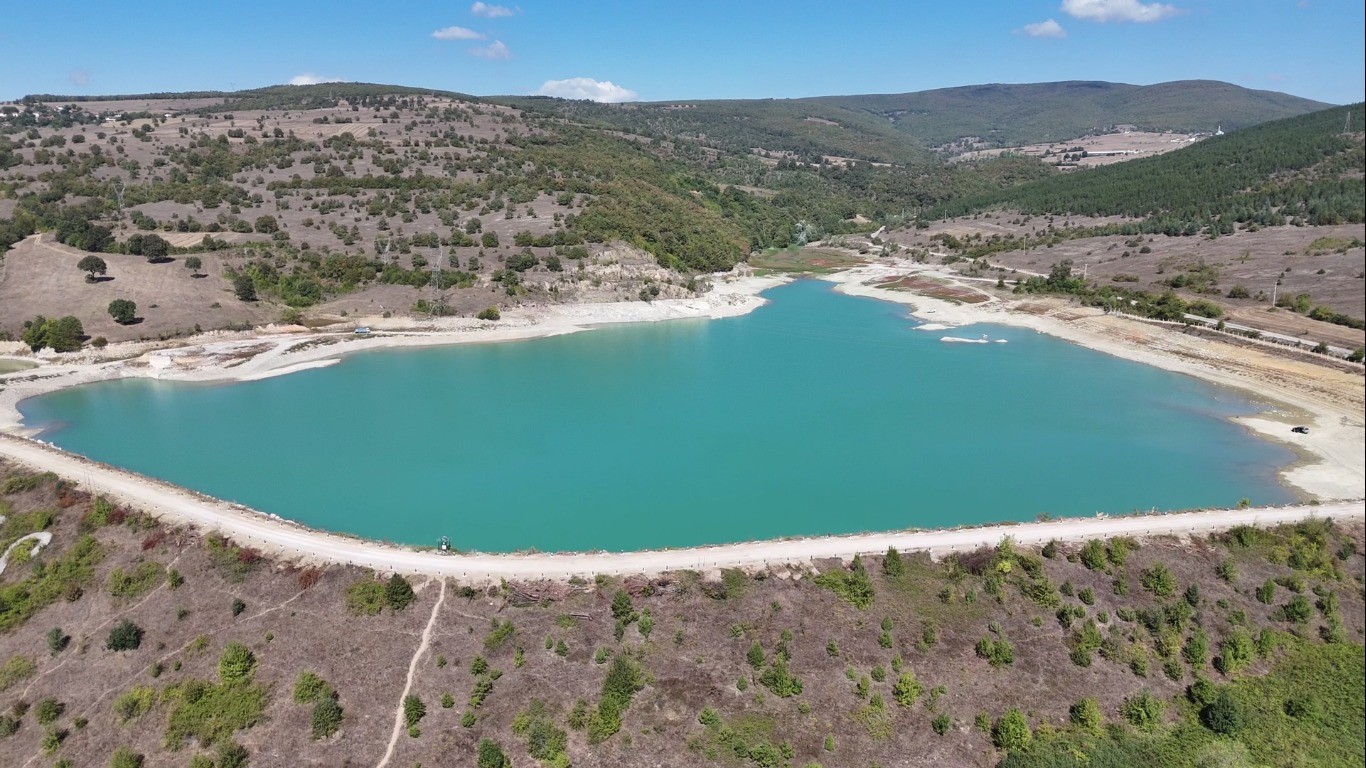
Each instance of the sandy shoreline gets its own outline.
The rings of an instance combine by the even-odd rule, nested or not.
[[[242,543],[286,559],[367,565],[376,569],[478,579],[529,578],[759,565],[883,551],[888,547],[941,551],[994,544],[1007,533],[1022,542],[1100,536],[1208,531],[1243,523],[1272,524],[1314,515],[1361,519],[1366,489],[1364,422],[1358,399],[1332,397],[1298,388],[1302,382],[1255,376],[1229,367],[1220,355],[1236,355],[1231,347],[1081,308],[1066,308],[1067,316],[1023,311],[1000,299],[970,306],[869,285],[870,281],[914,271],[942,277],[930,267],[881,263],[826,276],[842,292],[910,305],[912,315],[938,330],[982,322],[1028,327],[1102,352],[1243,390],[1272,406],[1272,412],[1237,420],[1256,434],[1290,445],[1304,459],[1282,470],[1282,478],[1309,498],[1356,500],[1345,504],[1215,512],[1178,513],[1161,517],[1088,519],[931,532],[898,532],[758,542],[662,552],[493,555],[439,555],[323,532],[88,460],[26,438],[17,403],[26,398],[85,383],[133,377],[178,381],[248,381],[336,364],[344,354],[365,350],[510,341],[572,333],[603,324],[737,316],[764,305],[760,292],[788,281],[783,277],[718,277],[711,292],[697,299],[550,306],[510,312],[498,323],[448,318],[419,326],[412,318],[357,318],[374,330],[370,336],[309,332],[211,334],[180,346],[146,344],[111,347],[103,354],[120,359],[60,361],[0,378],[0,455],[90,486],[91,490],[141,508],[171,524],[219,531]],[[1290,441],[1289,419],[1311,423],[1311,433]],[[1125,343],[1141,333],[1153,333],[1163,346]],[[1350,376],[1323,369],[1323,375]]]
[[[1366,519],[1366,502],[1359,500],[1320,505],[1187,512],[1117,517],[1074,518],[946,530],[902,531],[759,541],[701,547],[623,552],[519,553],[438,553],[319,531],[127,471],[103,465],[32,440],[0,432],[0,454],[19,463],[73,479],[93,493],[142,509],[167,525],[184,525],[216,532],[274,558],[311,565],[340,564],[367,567],[379,572],[456,578],[480,583],[493,583],[500,579],[563,579],[598,575],[653,575],[683,570],[710,572],[725,567],[758,568],[808,567],[816,560],[885,552],[890,546],[902,551],[923,551],[935,556],[993,546],[1007,536],[1021,544],[1032,545],[1054,540],[1069,541],[1120,536],[1192,535],[1223,530],[1240,525],[1269,526],[1317,518],[1359,523]]]
[[[909,305],[913,316],[938,330],[983,322],[1028,328],[1110,355],[1194,377],[1213,384],[1237,389],[1269,409],[1261,414],[1232,419],[1259,437],[1288,446],[1301,458],[1280,471],[1282,481],[1307,499],[1356,499],[1366,495],[1366,415],[1362,406],[1362,377],[1305,364],[1286,363],[1264,353],[1154,328],[1138,321],[1105,314],[1096,308],[1064,307],[1063,312],[1081,319],[1068,322],[1051,313],[1037,314],[1019,311],[998,300],[979,304],[957,304],[904,291],[890,290],[866,284],[870,281],[906,273],[904,266],[872,265],[826,276],[841,292]],[[1357,393],[1334,401],[1307,387],[1304,379],[1290,376],[1297,368],[1332,385],[1336,391]],[[1290,432],[1291,425],[1309,425],[1309,435]],[[1133,341],[1144,336],[1158,340],[1156,344],[1144,345]],[[1279,367],[1268,375],[1259,375],[1258,366]],[[935,274],[932,268],[918,270]]]

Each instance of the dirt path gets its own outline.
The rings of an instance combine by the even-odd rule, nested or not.
[[[432,613],[422,634],[420,643],[411,659],[404,688],[400,697],[395,717],[394,727],[384,755],[378,763],[376,768],[384,768],[389,763],[397,743],[403,732],[404,718],[404,710],[403,701],[411,691],[417,666],[421,658],[428,648],[432,631],[446,594],[446,580],[441,578],[439,596],[433,608]]]

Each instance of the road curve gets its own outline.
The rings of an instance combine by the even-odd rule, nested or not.
[[[679,570],[798,565],[825,558],[845,558],[895,549],[941,553],[996,545],[1005,535],[1022,544],[1109,537],[1207,533],[1240,525],[1270,526],[1315,517],[1359,522],[1366,519],[1366,502],[1359,500],[1298,506],[1186,512],[1152,515],[1061,519],[1051,521],[929,531],[903,531],[764,541],[678,549],[604,553],[446,554],[402,547],[315,530],[63,451],[41,442],[0,432],[0,456],[84,485],[92,492],[141,509],[169,525],[190,525],[204,531],[216,531],[238,543],[284,559],[363,566],[379,571],[487,582],[502,579],[563,579],[608,574],[656,574]]]

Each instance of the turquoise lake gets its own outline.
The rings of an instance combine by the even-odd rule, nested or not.
[[[43,439],[87,456],[317,527],[380,539],[431,546],[443,534],[458,548],[487,551],[622,550],[819,534],[926,527],[1143,510],[1283,503],[1294,497],[1276,481],[1276,470],[1294,459],[1288,450],[1253,438],[1226,417],[1258,410],[1237,392],[1087,350],[1029,330],[987,325],[926,333],[899,305],[837,294],[823,281],[801,281],[766,292],[771,303],[744,317],[606,327],[583,333],[528,341],[356,353],[337,365],[254,382],[212,385],[126,380],[68,389],[21,403],[26,424],[44,429]],[[985,333],[1008,344],[941,343],[943,334],[973,339]]]

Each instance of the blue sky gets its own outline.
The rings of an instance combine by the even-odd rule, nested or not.
[[[787,97],[863,93],[895,93],[979,83],[1102,80],[1144,84],[1182,79],[1214,79],[1336,103],[1363,100],[1366,14],[1362,0],[935,0],[785,0],[781,2],[694,0],[522,0],[516,3],[324,0],[145,0],[0,1],[0,100],[32,93],[97,94],[244,88],[332,79],[434,87],[479,95],[543,93],[605,100]]]

